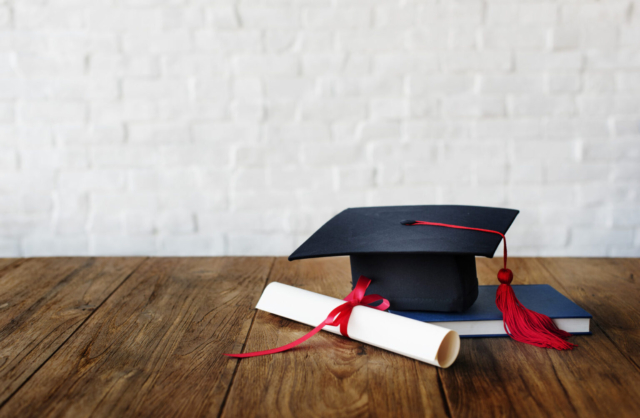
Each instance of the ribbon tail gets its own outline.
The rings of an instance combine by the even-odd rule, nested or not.
[[[316,327],[311,331],[300,338],[290,343],[280,347],[267,350],[252,352],[248,353],[228,354],[224,354],[225,356],[237,358],[247,358],[265,355],[274,354],[286,351],[291,349],[300,344],[304,342],[316,334],[326,325],[331,322],[331,318],[328,318]]]

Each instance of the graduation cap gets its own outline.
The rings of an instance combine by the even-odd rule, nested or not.
[[[458,312],[466,310],[474,303],[478,295],[478,282],[476,274],[475,255],[492,257],[501,240],[500,236],[481,232],[438,227],[409,227],[406,221],[421,220],[495,230],[505,234],[519,212],[511,209],[465,206],[436,205],[432,206],[406,206],[349,208],[336,215],[315,233],[290,256],[289,260],[346,255],[350,256],[353,287],[362,274],[372,280],[368,293],[383,295],[395,310]]]
[[[366,294],[378,294],[389,300],[393,309],[448,312],[463,312],[474,303],[478,295],[478,282],[476,274],[475,255],[491,258],[519,211],[511,209],[452,205],[428,205],[350,208],[343,211],[331,219],[289,256],[290,261],[310,258],[349,255],[351,264],[352,287],[361,275],[373,280]],[[497,275],[501,283],[497,295],[497,304],[502,312],[506,331],[516,340],[540,346],[567,349],[574,346],[564,340],[570,335],[558,329],[549,318],[524,308],[516,299],[510,285],[513,275],[506,267],[506,240],[504,254],[504,267]]]

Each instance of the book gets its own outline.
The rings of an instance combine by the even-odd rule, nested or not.
[[[479,293],[476,301],[467,311],[458,313],[410,311],[400,311],[389,309],[391,313],[454,330],[462,337],[492,337],[507,336],[502,319],[502,315],[495,303],[496,292],[499,285],[489,285],[487,286],[479,286]],[[527,308],[550,317],[559,328],[575,335],[589,335],[591,315],[579,306],[549,285],[512,285],[513,289],[519,301]]]

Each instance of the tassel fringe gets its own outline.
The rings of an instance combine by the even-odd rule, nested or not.
[[[506,283],[502,283],[498,288],[496,295],[496,302],[497,306],[503,314],[503,321],[505,330],[510,337],[517,341],[539,347],[550,348],[561,350],[570,350],[578,345],[566,341],[572,334],[559,329],[549,317],[530,310],[523,306],[518,300],[510,284]]]

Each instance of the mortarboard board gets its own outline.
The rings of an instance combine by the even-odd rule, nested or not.
[[[495,231],[502,234],[506,233],[519,211],[511,209],[469,206],[445,205],[404,206],[349,208],[336,215],[317,231],[290,256],[289,260],[346,255],[350,256],[353,287],[361,275],[373,280],[366,294],[382,294],[388,299],[394,309],[405,310],[456,312],[464,311],[474,303],[478,294],[478,284],[475,263],[475,255],[492,257],[502,239],[499,234],[472,230],[426,226],[419,228],[407,227],[417,220]]]

